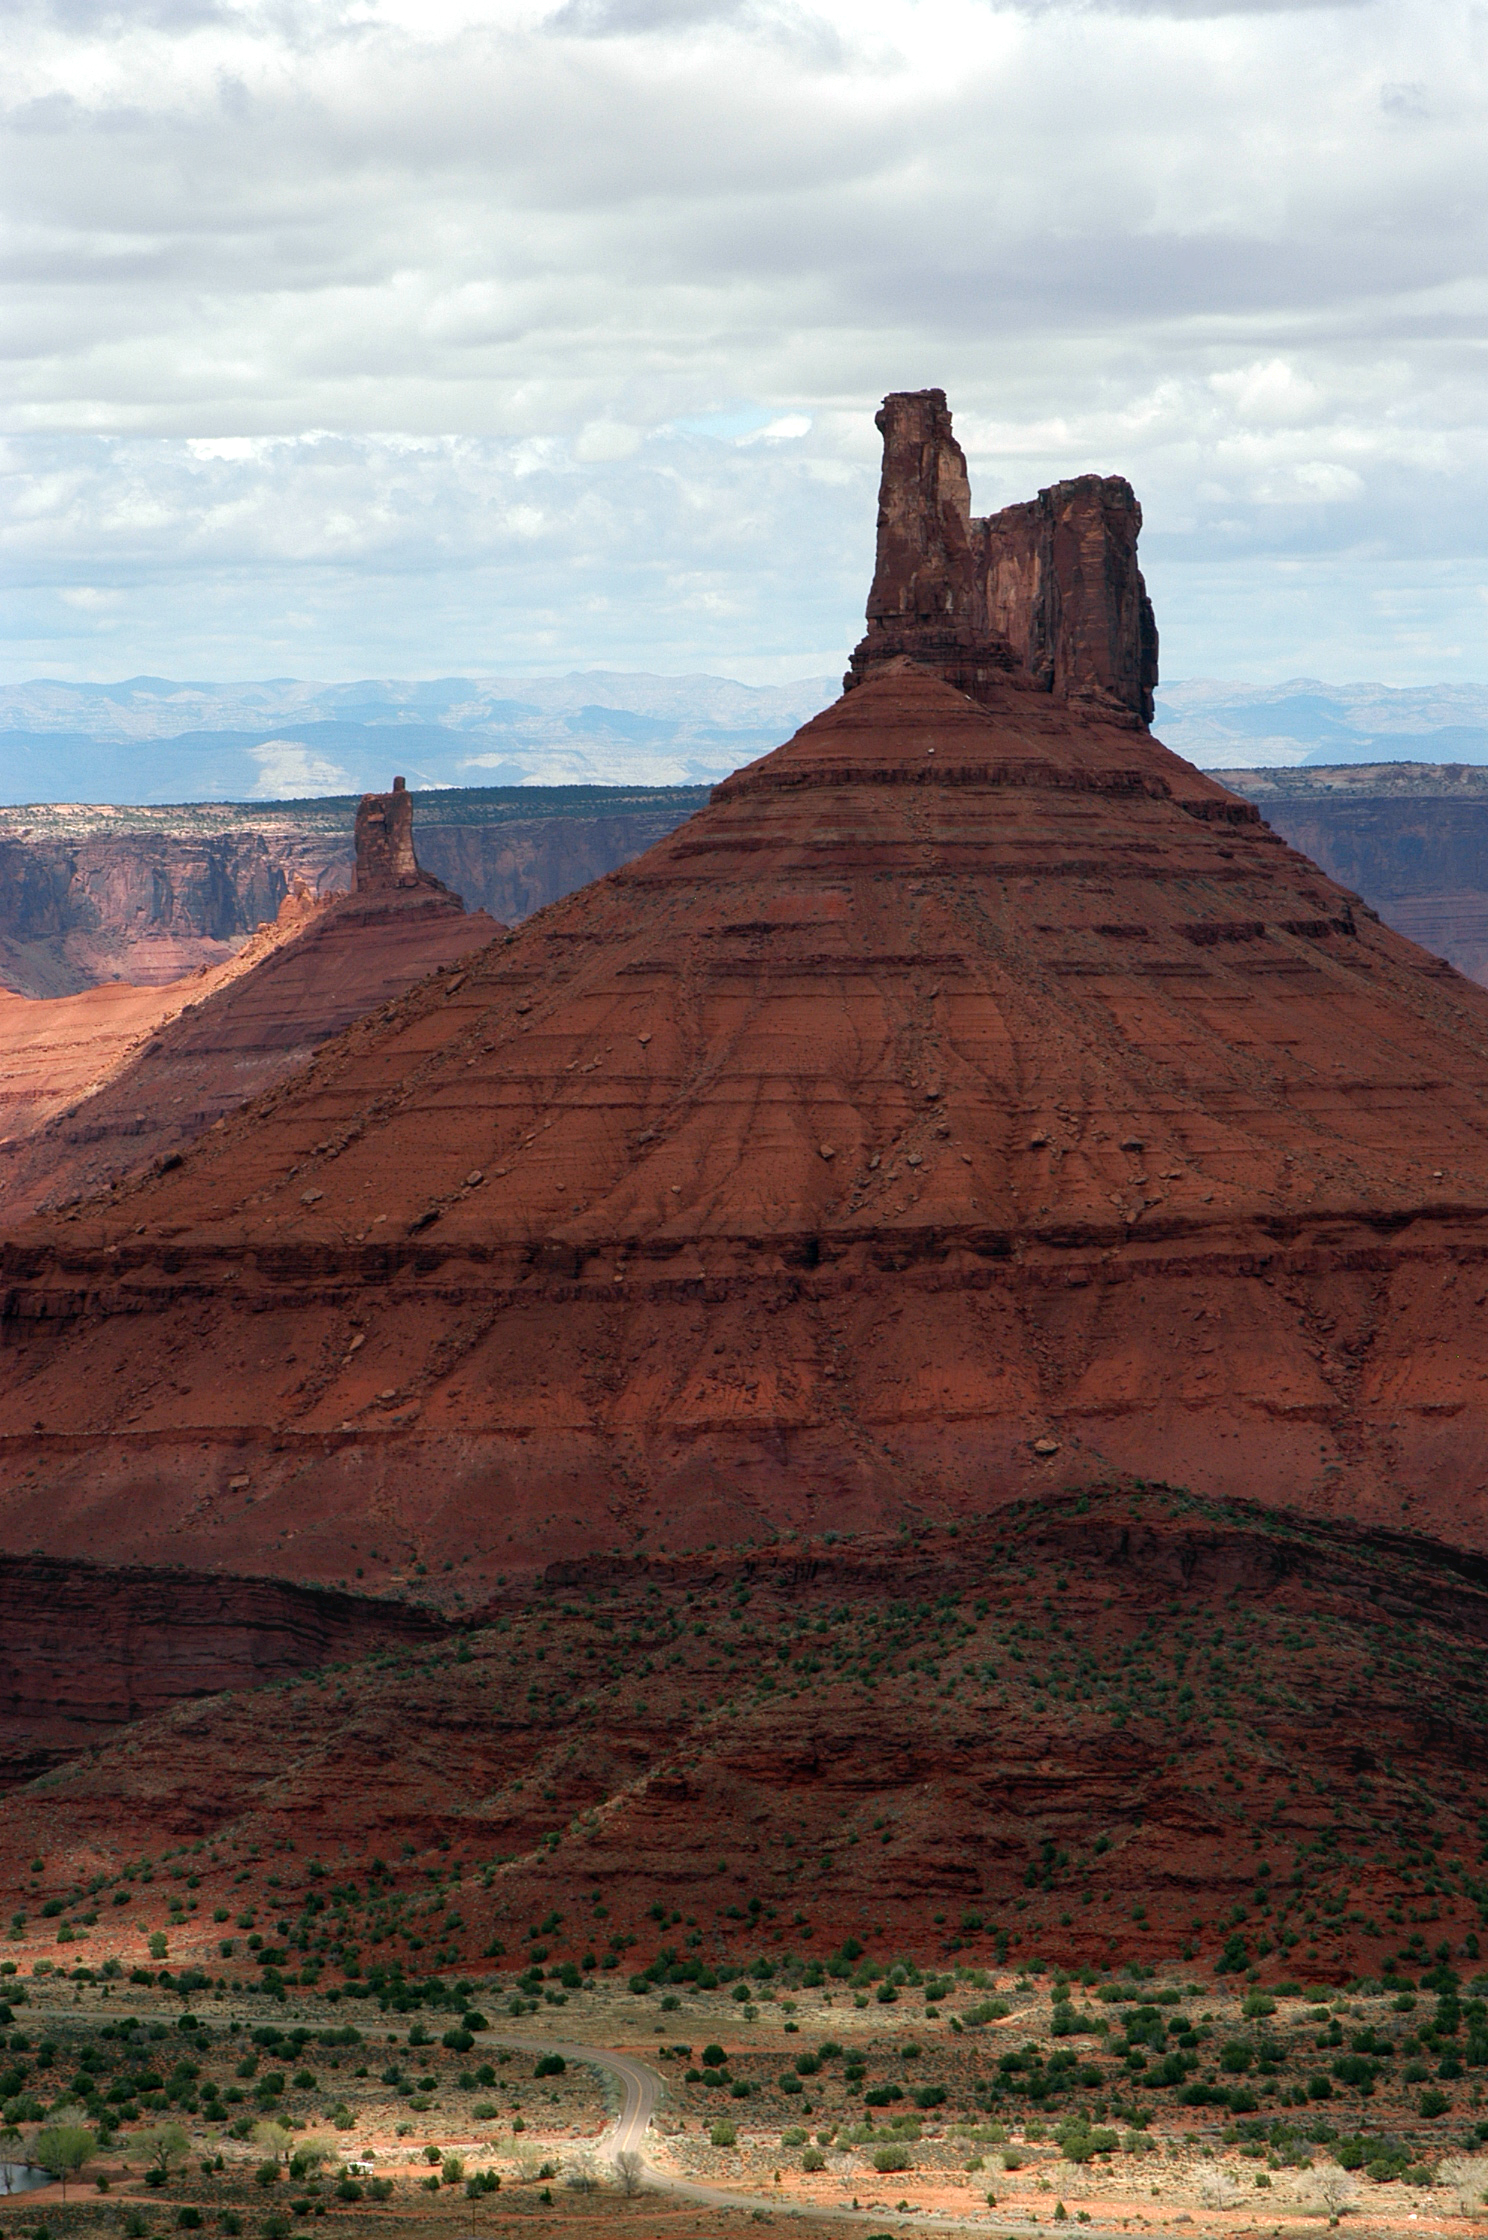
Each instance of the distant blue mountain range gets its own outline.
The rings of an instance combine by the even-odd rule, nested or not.
[[[1488,685],[1440,685],[1399,689],[1375,684],[1336,686],[1301,678],[1270,688],[1201,680],[1159,687],[1153,730],[1174,750],[1204,768],[1318,765],[1391,761],[1488,764]]]
[[[64,799],[122,803],[303,798],[385,788],[397,772],[416,788],[604,783],[657,785],[710,783],[780,743],[836,695],[835,678],[761,689],[710,676],[669,677],[588,672],[555,679],[368,680],[332,685],[294,680],[220,684],[140,677],[109,685],[40,680],[0,690],[0,802],[18,803]]]
[[[223,684],[139,677],[108,685],[39,680],[0,690],[0,802],[150,803],[275,800],[351,794],[384,786],[399,772],[416,788],[612,783],[645,786],[710,783],[783,741],[836,695],[839,680],[823,676],[780,687],[750,687],[725,678],[593,671],[546,679],[361,680],[337,685],[288,679]],[[1404,760],[1488,764],[1488,685],[1339,686],[1303,679],[1268,688],[1194,679],[1160,688],[1154,730],[1168,745],[1203,768],[1232,768]]]

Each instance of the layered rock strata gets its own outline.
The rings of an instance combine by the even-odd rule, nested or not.
[[[1143,514],[1124,478],[1085,475],[1041,490],[1037,497],[981,519],[971,516],[968,470],[942,390],[888,395],[875,421],[884,438],[875,572],[867,606],[867,632],[852,656],[846,687],[906,660],[981,701],[994,696],[998,681],[1015,672],[1046,693],[1090,708],[1110,721],[1149,725],[1158,670],[1158,631],[1135,554]]]
[[[1249,769],[1216,773],[1220,780],[1254,802],[1278,831],[1348,888],[1356,888],[1390,925],[1449,961],[1480,984],[1488,985],[1488,769],[1418,762],[1295,769]]]
[[[401,1603],[383,1605],[350,1593],[308,1591],[270,1580],[103,1567],[23,1557],[0,1558],[0,1790],[26,1780],[126,1726],[182,1700],[247,1689],[385,1648],[436,1640],[447,1630],[438,1618]],[[246,1507],[253,1501],[246,1475],[234,1492]]]
[[[320,1632],[333,1601],[260,1585],[251,1660],[243,1655],[253,1584],[235,1581],[133,1583],[139,1627],[125,1667],[108,1580],[23,1578],[45,1602],[56,1645],[32,1667],[70,1709],[80,1704],[76,1643],[97,1632],[115,1702],[127,1684],[141,1716],[0,1806],[0,1898],[26,1920],[7,1948],[22,1970],[58,1954],[52,1895],[81,1913],[87,1963],[140,1962],[151,1930],[166,1928],[172,1965],[201,1964],[233,1986],[274,1962],[328,1985],[386,1963],[516,1973],[545,1914],[548,1970],[609,1948],[628,1972],[677,1942],[673,1910],[695,1922],[701,1963],[826,1953],[868,1929],[878,1950],[980,1966],[1043,1959],[1115,1970],[1134,1960],[1206,1975],[1239,1929],[1242,1965],[1316,1984],[1427,1966],[1427,1942],[1465,1976],[1475,1968],[1482,1888],[1446,1863],[1473,1857],[1488,1793],[1480,1677],[1488,1619],[1481,1569],[1425,1544],[1130,1488],[1031,1502],[977,1526],[642,1563],[573,1562],[461,1621],[459,1648],[432,1655],[384,1613],[384,1654]],[[288,1915],[289,1943],[223,1954],[213,1909],[252,1904],[239,1873],[255,1853],[306,1888],[306,1860],[335,1861],[347,1909],[315,1915],[285,1889],[260,1924]],[[96,1886],[139,1861],[195,1845],[198,1913],[166,1912],[173,1883],[123,1883],[124,1909]],[[1427,1817],[1443,1865],[1426,1912],[1417,1837]],[[425,1912],[434,1872],[464,1874],[437,1927]],[[402,1921],[387,1919],[389,1861],[419,1897]],[[149,1715],[170,1681],[224,1691]],[[1162,2110],[1184,2077],[1147,2070],[1141,2089]],[[292,1677],[331,1648],[335,1684]],[[227,1641],[202,1633],[211,1590]],[[28,1646],[38,1635],[25,1602],[14,1617]],[[982,2039],[989,2074],[1007,2042]]]
[[[969,1512],[1120,1471],[1482,1546],[1485,1371],[1478,1333],[1488,1284],[1488,996],[1363,912],[1234,797],[1145,737],[1007,675],[977,702],[910,664],[864,682],[637,863],[560,904],[328,1046],[302,1074],[195,1145],[180,1168],[18,1233],[4,1251],[4,1538],[9,1545],[340,1578],[352,1524],[373,1585],[392,1581],[391,1527],[478,1593],[504,1571],[570,1553]],[[261,1496],[247,1513],[222,1493],[247,1456]]]
[[[354,894],[317,898],[298,880],[271,926],[261,927],[231,962],[166,990],[100,989],[49,1002],[0,995],[0,1023],[8,1043],[0,1069],[0,1221],[14,1223],[35,1208],[102,1191],[180,1151],[235,1110],[305,1064],[317,1048],[366,1013],[396,1000],[415,983],[485,945],[501,928],[421,870],[413,850],[410,813],[404,808],[396,856],[385,847],[385,827],[369,816]]]
[[[0,990],[41,999],[83,994],[97,984],[165,988],[196,972],[219,970],[269,925],[300,883],[322,896],[343,892],[355,882],[355,848],[351,804],[316,801],[263,806],[196,804],[149,811],[63,807],[0,812]],[[640,854],[707,799],[704,787],[580,787],[451,790],[419,795],[419,860],[423,870],[501,923],[513,922]],[[127,1004],[123,997],[99,1010],[108,1016]]]
[[[226,964],[258,927],[272,922],[299,875],[314,881],[319,868],[315,847],[248,832],[188,838],[136,834],[68,840],[0,835],[0,986],[27,997],[52,998],[121,980],[135,986],[162,988],[195,972]]]

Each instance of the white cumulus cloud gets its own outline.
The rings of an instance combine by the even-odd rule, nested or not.
[[[802,676],[836,665],[857,634],[871,557],[878,448],[871,413],[890,387],[946,386],[969,444],[979,507],[1090,468],[1129,474],[1142,499],[1167,672],[1414,674],[1437,657],[1482,674],[1481,589],[1488,572],[1488,409],[1479,346],[1488,300],[1488,45],[1476,0],[1416,9],[1268,0],[313,0],[11,0],[0,23],[0,164],[8,215],[0,433],[0,662],[11,676],[149,669],[192,676],[614,664]],[[1422,602],[1442,618],[1422,650]]]

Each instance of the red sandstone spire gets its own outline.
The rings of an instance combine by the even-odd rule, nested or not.
[[[1037,497],[985,518],[972,517],[966,461],[954,436],[943,390],[890,393],[875,420],[884,437],[876,565],[867,605],[867,632],[853,655],[845,685],[850,687],[892,662],[908,660],[984,702],[997,679],[1019,674],[1044,692],[1090,706],[1116,721],[1150,723],[1157,672],[1158,632],[1135,555],[1143,515],[1129,484],[1121,477],[1082,476],[1047,487]]]
[[[360,895],[421,887],[447,892],[442,883],[420,867],[414,847],[412,797],[407,790],[404,776],[395,776],[389,794],[369,793],[363,796],[356,814],[354,891]]]
[[[1374,921],[1237,799],[1146,734],[1124,690],[1146,673],[1133,501],[1120,483],[1058,484],[1031,507],[972,523],[944,409],[934,397],[887,406],[891,463],[863,682],[632,865],[557,904],[331,1043],[302,1074],[197,1143],[174,1170],[15,1232],[3,1250],[0,1533],[9,1547],[343,1574],[350,1516],[397,1527],[431,1565],[480,1553],[503,1568],[611,1547],[646,1525],[695,1547],[789,1521],[855,1525],[974,1510],[1127,1472],[1252,1501],[1488,1543],[1481,1497],[1488,1391],[1474,1319],[1488,1237],[1488,994]],[[931,671],[962,661],[976,694]],[[226,1492],[251,1471],[253,1506]]]

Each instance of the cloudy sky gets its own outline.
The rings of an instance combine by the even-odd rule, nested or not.
[[[887,388],[947,388],[983,511],[1086,468],[1127,473],[1139,490],[1166,677],[1488,678],[1488,8],[1445,0],[1310,6],[1167,0],[319,0],[5,0],[1,675],[251,677],[530,673],[581,666],[714,671],[762,683],[834,671],[857,633],[870,566],[878,445],[870,414]]]

